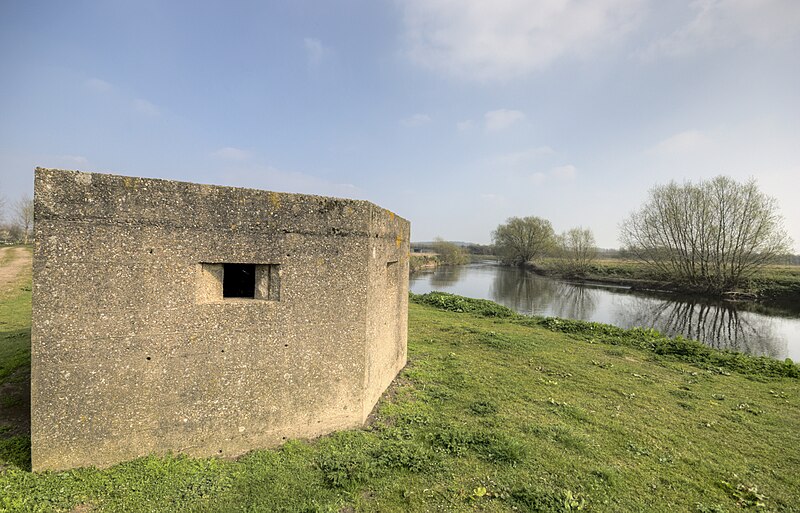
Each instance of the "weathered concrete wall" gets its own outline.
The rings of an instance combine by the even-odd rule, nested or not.
[[[35,181],[35,236],[32,336],[32,457],[34,470],[67,468],[88,465],[104,466],[150,453],[181,452],[200,456],[241,454],[253,448],[275,445],[288,438],[313,436],[362,424],[384,389],[406,362],[409,222],[368,202],[67,171],[37,169]],[[222,298],[224,263],[256,264],[256,291],[253,298]]]

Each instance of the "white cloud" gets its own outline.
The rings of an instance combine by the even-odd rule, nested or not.
[[[418,113],[411,116],[400,121],[401,125],[408,127],[415,127],[427,124],[431,122],[432,118],[426,114]]]
[[[312,69],[318,68],[325,58],[332,53],[330,49],[323,45],[321,41],[315,38],[306,37],[303,41],[306,53],[307,65]]]
[[[502,166],[514,167],[531,164],[543,156],[555,154],[554,150],[548,146],[540,146],[516,152],[512,152],[499,155],[490,160],[492,164]]]
[[[242,161],[247,160],[250,156],[250,152],[239,148],[233,147],[223,147],[211,153],[212,157],[228,160],[237,161]]]
[[[458,122],[456,125],[458,131],[461,132],[466,132],[471,130],[475,127],[476,123],[472,120],[463,120],[465,121]]]
[[[796,0],[695,0],[690,7],[695,12],[690,21],[666,37],[657,41],[639,54],[645,59],[651,59],[660,55],[677,56],[718,48],[729,47],[742,43],[751,43],[764,46],[783,43],[798,38],[800,34],[800,3]]]
[[[577,174],[577,170],[575,166],[570,164],[554,167],[545,172],[535,172],[529,175],[529,180],[535,185],[542,185],[553,180],[562,182],[574,180]]]
[[[569,164],[567,165],[559,166],[551,169],[548,174],[558,180],[572,180],[575,178],[577,171],[574,165]]]
[[[535,185],[539,185],[543,184],[546,180],[548,176],[544,173],[540,172],[536,172],[530,175],[530,181]]]
[[[111,84],[105,81],[98,78],[90,78],[85,81],[84,84],[87,88],[95,92],[100,93],[105,93],[110,91],[114,88]]]
[[[135,98],[122,87],[117,87],[106,81],[95,77],[85,80],[84,85],[87,89],[95,93],[102,94],[107,94],[120,108],[125,109],[129,108],[138,114],[150,117],[156,117],[161,115],[160,110],[152,103],[142,98]]]
[[[505,129],[516,123],[525,119],[525,115],[521,111],[505,109],[498,109],[500,110],[489,111],[484,115],[485,121],[485,126],[486,130],[491,132]]]
[[[653,153],[664,155],[674,155],[683,154],[705,148],[711,143],[711,139],[707,135],[700,131],[692,129],[675,134],[661,141],[647,151]]]
[[[453,76],[481,81],[505,80],[520,77],[545,68],[558,58],[590,55],[627,33],[638,24],[644,0],[406,0],[402,4],[404,13],[406,54],[418,65]]]
[[[133,101],[133,107],[135,111],[143,115],[151,117],[155,117],[160,115],[159,109],[155,105],[144,99],[138,98]]]

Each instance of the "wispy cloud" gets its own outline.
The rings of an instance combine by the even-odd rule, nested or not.
[[[786,42],[800,37],[800,3],[796,0],[696,0],[689,5],[694,12],[690,20],[669,35],[655,42],[640,52],[639,56],[646,60],[651,60],[662,55],[675,57],[745,43],[767,46]]]
[[[497,156],[491,159],[492,164],[501,166],[514,167],[530,165],[544,156],[551,155],[555,153],[553,149],[548,146],[540,146],[527,149],[521,151],[505,153]]]
[[[331,49],[325,46],[319,39],[306,37],[303,41],[306,54],[306,59],[309,69],[317,69],[321,64],[325,58],[332,54]]]
[[[626,34],[639,24],[645,0],[492,0],[407,0],[402,3],[404,14],[406,53],[414,63],[438,72],[464,79],[482,81],[501,81],[524,76],[545,68],[558,59],[565,57],[583,57],[594,53]]]
[[[692,129],[675,134],[659,142],[648,150],[647,153],[665,155],[674,155],[681,154],[705,148],[711,143],[711,138],[704,133],[698,130]]]
[[[476,124],[473,120],[465,120],[457,123],[456,122],[456,127],[459,132],[466,132],[471,130],[475,128]]]
[[[211,156],[217,158],[234,161],[243,161],[249,159],[251,155],[248,151],[239,148],[233,147],[223,147],[211,153]]]
[[[552,168],[549,172],[549,175],[559,180],[572,180],[576,177],[577,171],[576,166],[569,164],[565,165]]]
[[[134,111],[145,116],[152,117],[156,117],[160,115],[160,111],[155,105],[148,101],[144,99],[140,98],[135,98],[132,103]]]
[[[405,118],[400,121],[400,124],[406,127],[416,127],[430,123],[432,119],[429,115],[421,113],[417,113],[407,118]]]
[[[485,127],[487,131],[492,132],[503,130],[525,119],[525,116],[523,112],[516,110],[500,109],[487,112],[484,116],[485,122]]]
[[[138,98],[127,92],[124,87],[119,87],[109,82],[99,78],[93,77],[85,80],[84,85],[88,90],[99,95],[104,95],[122,109],[129,109],[138,114],[148,117],[157,117],[161,115],[159,108],[151,102],[143,98]]]
[[[566,182],[574,180],[577,174],[577,169],[572,163],[560,166],[554,167],[545,172],[535,172],[529,175],[529,181],[535,185],[542,185],[548,182],[554,181],[559,182]]]
[[[88,78],[84,83],[85,87],[92,91],[99,93],[106,93],[112,90],[113,86],[108,82],[98,78]]]
[[[547,178],[547,174],[542,172],[534,172],[529,176],[530,182],[534,185],[539,185],[543,184],[546,180]]]

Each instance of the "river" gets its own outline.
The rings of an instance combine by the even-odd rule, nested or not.
[[[687,298],[677,295],[636,292],[624,287],[588,285],[540,276],[519,268],[502,266],[493,261],[481,261],[466,265],[442,267],[413,274],[410,279],[410,291],[420,294],[436,290],[476,298],[488,299],[509,307],[522,314],[577,319],[611,324],[622,327],[649,327],[671,336],[680,335],[700,341],[712,347],[783,359],[787,357],[800,362],[800,305],[779,310],[758,305]]]

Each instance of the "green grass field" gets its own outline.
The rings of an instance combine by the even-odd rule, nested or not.
[[[30,473],[28,436],[7,436],[13,427],[0,429],[0,511],[124,511],[128,512],[227,511],[546,511],[671,512],[800,511],[800,368],[796,364],[710,351],[689,342],[665,339],[651,330],[628,331],[590,323],[521,317],[494,303],[436,294],[414,297],[409,312],[409,364],[379,404],[375,421],[366,429],[341,432],[312,441],[292,441],[277,449],[255,451],[236,460],[151,456],[103,470],[90,468],[61,472]],[[24,282],[0,302],[0,387],[28,368],[30,287]]]

